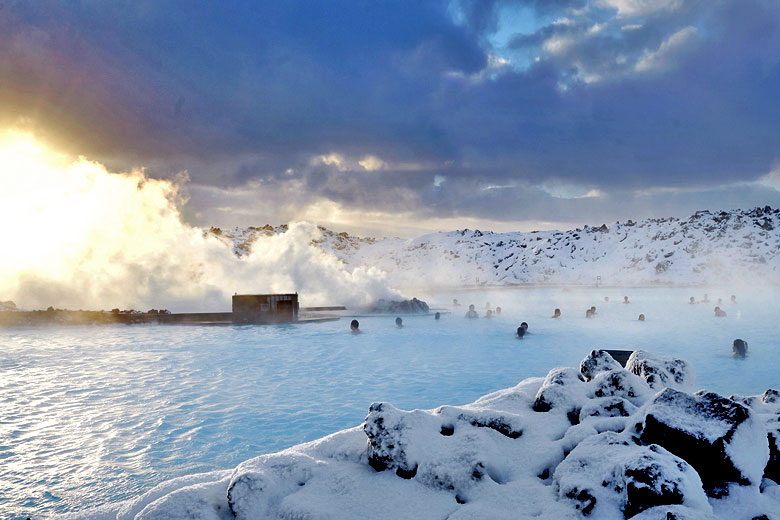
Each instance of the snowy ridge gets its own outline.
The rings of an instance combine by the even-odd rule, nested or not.
[[[550,283],[593,284],[599,279],[605,285],[678,285],[717,283],[780,283],[780,210],[767,207],[716,213],[701,211],[686,219],[670,218],[632,221],[565,231],[523,232],[497,233],[466,230],[428,234],[412,239],[387,238],[381,239],[355,237],[321,228],[323,238],[313,241],[314,245],[334,254],[349,268],[375,266],[387,273],[389,282],[393,287],[428,286],[450,287],[475,284],[500,285]],[[284,232],[287,226],[223,230],[213,228],[210,232],[230,244],[237,255],[248,254],[257,235]]]
[[[92,511],[67,514],[60,518],[248,520],[262,518],[323,520],[341,518],[394,519],[572,519],[595,518],[609,520],[774,518],[780,515],[780,472],[777,467],[780,394],[772,389],[760,396],[728,398],[702,391],[688,394],[695,377],[686,362],[635,351],[624,368],[604,351],[594,351],[576,368],[555,368],[544,378],[531,378],[513,387],[490,394],[466,406],[443,406],[433,410],[402,411],[387,403],[372,403],[364,424],[308,443],[246,461],[234,469],[181,478],[158,486],[138,499]]]

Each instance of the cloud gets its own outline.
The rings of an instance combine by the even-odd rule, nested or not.
[[[464,218],[519,222],[572,220],[577,214],[628,218],[633,208],[617,196],[662,188],[696,189],[708,206],[743,204],[747,192],[724,187],[753,182],[769,171],[777,155],[780,76],[780,4],[758,0],[705,2],[674,0],[385,1],[359,2],[238,2],[181,6],[174,1],[67,4],[48,2],[5,4],[0,22],[0,78],[0,124],[21,124],[64,151],[100,160],[116,171],[144,165],[147,176],[168,179],[185,170],[193,181],[185,218],[236,222],[255,215],[293,214],[296,208],[339,206],[343,210],[402,214],[421,220]],[[555,182],[584,189],[570,198],[553,197],[542,188]],[[774,196],[758,188],[749,191],[759,202]],[[672,197],[680,211],[691,206],[683,197]],[[659,212],[670,208],[665,200],[656,200]],[[601,196],[575,198],[590,192]]]
[[[694,27],[688,26],[674,33],[667,39],[654,51],[646,51],[643,57],[636,63],[634,67],[637,72],[650,72],[663,70],[669,66],[671,60],[697,36],[697,32]]]

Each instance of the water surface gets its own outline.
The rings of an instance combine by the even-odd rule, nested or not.
[[[97,326],[0,329],[0,517],[23,518],[30,514],[71,511],[134,497],[167,479],[197,472],[233,467],[244,460],[359,424],[373,401],[388,401],[401,408],[429,408],[444,404],[465,404],[489,392],[510,386],[528,377],[543,376],[554,366],[575,366],[593,348],[640,349],[687,358],[696,369],[698,386],[723,393],[755,394],[779,385],[780,352],[774,330],[779,300],[772,290],[763,295],[738,294],[738,304],[724,303],[727,319],[715,319],[712,309],[718,296],[727,300],[734,290],[709,290],[711,304],[687,305],[688,296],[702,297],[702,289],[563,290],[555,289],[472,291],[419,295],[434,303],[448,305],[456,297],[463,305],[437,322],[431,317],[404,317],[404,328],[397,329],[392,318],[360,318],[363,335],[348,333],[349,320],[316,324],[257,327],[131,326]],[[503,308],[501,317],[466,321],[462,316],[470,302],[483,314],[487,302]],[[749,358],[741,360],[730,359],[731,341],[739,336],[749,342]],[[530,322],[531,335],[520,341],[513,333],[522,320]],[[597,306],[597,317],[585,320],[585,308]],[[562,319],[549,319],[555,306],[562,309]],[[640,312],[648,317],[644,324],[635,320]],[[620,303],[627,293],[630,305]]]

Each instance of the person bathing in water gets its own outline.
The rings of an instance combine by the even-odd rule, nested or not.
[[[529,334],[528,330],[529,326],[527,322],[522,322],[520,326],[524,331],[525,334]]]
[[[718,317],[726,317],[726,312],[722,310],[719,306],[716,306],[714,309],[715,316]]]
[[[350,324],[350,329],[353,334],[355,333],[359,333],[363,332],[359,329],[359,324],[358,320],[354,319],[353,319]]]
[[[469,309],[465,315],[465,318],[474,319],[479,317],[477,312],[475,311],[475,307],[473,304],[469,304]]]
[[[640,314],[638,318],[638,321],[644,322],[645,320],[645,316],[644,314]]]
[[[585,315],[586,319],[587,317],[588,319],[593,317],[593,312],[591,309],[587,309]]]
[[[493,311],[489,309],[486,310],[485,318],[492,318],[493,316]]]
[[[436,320],[439,320],[441,316],[440,312],[436,312],[434,316],[435,321]]]
[[[747,342],[741,339],[735,339],[733,342],[733,348],[732,346],[733,354],[733,358],[745,358],[748,350],[748,346]]]
[[[495,310],[495,314],[498,315],[500,315],[502,310],[500,306],[497,306]]]
[[[689,300],[689,304],[692,305],[696,304],[695,297],[691,296]]]
[[[460,305],[460,304],[457,299],[453,299],[452,301],[453,307],[459,307]]]
[[[561,310],[558,308],[556,308],[552,317],[553,318],[560,318],[561,316]]]
[[[397,317],[395,320],[395,323],[398,328],[403,328],[403,322],[401,317]]]
[[[736,296],[735,295],[731,295],[730,299],[732,304],[736,304],[737,303],[736,298]]]
[[[521,326],[519,327],[518,327],[516,332],[517,334],[518,339],[523,339],[526,333],[525,329]]]
[[[629,300],[628,296],[624,296],[623,304],[624,302],[624,304],[628,304],[630,303]]]

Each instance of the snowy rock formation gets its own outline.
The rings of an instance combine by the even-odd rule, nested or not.
[[[767,207],[716,213],[701,211],[686,219],[670,218],[632,221],[565,231],[495,233],[470,230],[434,233],[407,240],[395,238],[376,239],[355,237],[321,228],[322,236],[312,244],[333,253],[349,268],[375,266],[388,274],[388,280],[393,287],[434,286],[448,287],[479,284],[499,285],[552,282],[556,283],[593,284],[601,277],[601,283],[609,285],[642,284],[742,283],[758,280],[762,283],[780,283],[780,210]],[[286,231],[286,226],[226,230],[213,228],[210,232],[230,245],[238,256],[248,253],[257,237]]]
[[[184,478],[160,486],[137,500],[98,511],[95,518],[248,520],[262,518],[303,519],[365,518],[370,519],[424,518],[429,519],[577,519],[690,520],[780,518],[777,448],[780,394],[772,389],[759,396],[733,396],[728,398],[703,391],[691,393],[671,387],[693,389],[693,375],[687,363],[637,351],[624,369],[604,351],[592,351],[578,368],[555,368],[544,378],[532,378],[463,406],[445,406],[432,410],[402,411],[385,402],[371,404],[364,425],[285,450],[246,461],[231,472],[218,472]]]
[[[368,312],[379,314],[394,314],[398,313],[403,314],[412,314],[429,313],[429,307],[427,303],[416,298],[413,298],[408,300],[394,301],[389,301],[382,299],[379,300],[372,305]]]

